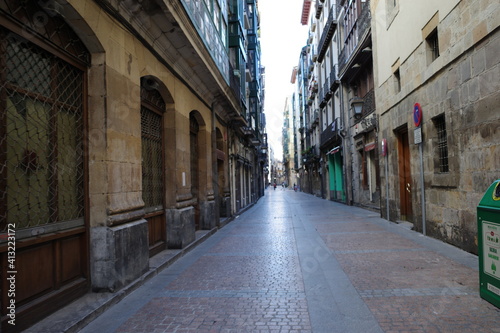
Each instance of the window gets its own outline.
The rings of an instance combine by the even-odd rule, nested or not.
[[[386,0],[386,8],[388,13],[391,13],[394,9],[398,7],[398,0]]]
[[[430,33],[426,39],[427,47],[427,51],[429,63],[433,62],[435,60],[439,57],[440,53],[439,52],[439,48],[438,33],[437,28]]]
[[[401,85],[400,72],[399,67],[394,73],[394,80],[395,88],[395,92],[398,93],[401,91]]]
[[[146,214],[162,209],[163,205],[163,147],[162,115],[165,109],[165,104],[159,92],[146,82],[153,80],[146,80],[142,83],[141,92],[142,105],[141,108],[141,126],[142,148],[142,182],[143,198],[145,205]]]
[[[4,65],[0,70],[0,127],[1,131],[0,170],[0,231],[4,231],[8,223],[15,223],[17,229],[23,229],[51,225],[51,230],[60,230],[77,225],[83,225],[84,211],[84,148],[83,142],[84,126],[84,73],[81,68],[71,65],[12,32],[8,32],[0,30],[0,44],[4,45],[4,52],[0,53],[0,60]]]
[[[359,15],[361,11],[361,7],[358,3],[359,0],[353,0],[346,3],[344,10],[345,10],[345,14],[343,23],[344,37],[344,46],[346,49],[346,55],[350,55],[355,48],[358,42],[357,24],[357,20]]]
[[[449,172],[448,155],[448,144],[446,127],[445,118],[443,114],[433,119],[434,124],[437,132],[437,161],[436,170],[441,173],[445,173]]]

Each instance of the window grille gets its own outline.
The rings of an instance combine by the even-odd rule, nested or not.
[[[19,35],[32,37],[36,35],[48,41],[52,45],[64,51],[65,55],[70,55],[67,59],[76,60],[81,63],[90,64],[90,55],[83,43],[77,35],[66,23],[62,15],[58,15],[56,11],[50,10],[51,1],[44,0],[40,1],[14,0],[2,0],[0,3],[0,12],[5,13],[11,21],[22,24],[22,32],[16,31]]]
[[[8,223],[15,223],[16,230],[29,228],[46,226],[55,222],[72,221],[72,226],[83,224],[84,206],[83,107],[83,92],[84,76],[83,72],[17,35],[0,29],[0,110],[0,231],[5,233]]]
[[[437,142],[438,160],[439,172],[444,173],[449,172],[448,157],[447,130],[446,132],[445,116],[438,116],[434,121],[437,132],[438,137]]]
[[[430,57],[431,62],[438,58],[440,56],[439,47],[438,32],[436,28],[426,39],[428,45]]]
[[[162,134],[162,112],[165,108],[165,104],[157,90],[153,89],[148,90],[143,88],[141,91],[141,96],[143,103],[141,110],[142,154],[142,190],[146,213],[151,212],[163,207],[163,177]]]

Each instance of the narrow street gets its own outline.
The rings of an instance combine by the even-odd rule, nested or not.
[[[270,187],[256,204],[100,316],[80,332],[326,332],[500,332],[500,310],[479,297],[478,286],[477,257],[436,240],[423,236],[404,227],[379,218],[378,213],[317,198],[307,194]]]

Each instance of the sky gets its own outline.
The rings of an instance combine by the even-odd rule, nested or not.
[[[283,115],[286,99],[293,93],[293,86],[290,81],[294,65],[298,65],[301,48],[306,45],[308,34],[308,27],[301,24],[301,17],[303,0],[259,0],[258,5],[260,17],[261,36],[260,34],[262,64],[265,68],[265,99],[264,110],[266,117],[266,128],[268,136],[268,142],[274,153],[275,159],[282,160],[282,145],[281,141],[283,122]]]

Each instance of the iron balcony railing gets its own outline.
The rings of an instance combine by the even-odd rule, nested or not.
[[[376,109],[375,97],[375,93],[373,89],[372,89],[364,96],[363,97],[364,102],[362,112],[363,116],[373,113]]]
[[[336,15],[334,10],[334,6],[332,6],[329,11],[329,14],[327,22],[325,25],[322,35],[318,44],[318,51],[319,49],[317,61],[321,63],[328,49],[330,43],[332,39],[334,33],[337,27]]]
[[[332,92],[336,90],[339,87],[340,83],[339,79],[337,75],[337,65],[333,66],[330,72],[329,83],[330,83],[330,87],[329,87]]]
[[[319,110],[317,109],[312,112],[311,113],[311,118],[310,122],[311,124],[311,128],[313,128],[319,124]]]
[[[337,66],[333,66],[330,72],[330,73],[329,77],[325,78],[325,81],[319,97],[320,103],[320,107],[324,108],[331,97],[333,93],[338,87],[340,83],[338,78],[337,75]]]
[[[338,138],[338,123],[341,119],[337,118],[333,122],[329,124],[325,130],[321,133],[320,138],[320,146],[323,147],[331,143]]]
[[[324,6],[323,2],[317,1],[316,2],[316,7],[315,5],[316,11],[316,13],[315,18],[318,19],[321,17],[321,14],[323,10]]]
[[[370,1],[366,1],[362,6],[361,12],[356,21],[357,31],[357,38],[358,44],[351,49],[344,44],[342,50],[339,55],[338,60],[339,72],[343,72],[344,67],[348,63],[351,56],[354,52],[359,44],[359,43],[363,41],[363,37],[366,31],[370,28],[371,22]]]

